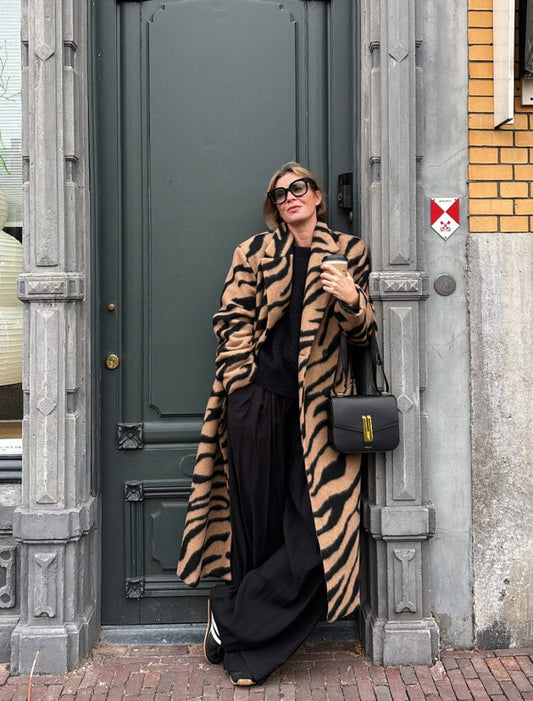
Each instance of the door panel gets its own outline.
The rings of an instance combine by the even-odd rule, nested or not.
[[[215,346],[211,322],[235,244],[265,228],[260,207],[269,176],[284,161],[297,158],[320,176],[334,204],[335,173],[350,170],[353,159],[351,66],[344,65],[351,52],[352,21],[350,0],[276,3],[269,0],[194,0],[129,2],[116,5],[112,0],[95,3],[97,73],[95,77],[98,242],[101,319],[101,464],[103,504],[103,622],[107,624],[189,622],[205,619],[204,597],[210,581],[191,591],[174,576],[203,411],[212,381]],[[347,216],[332,205],[329,225],[349,231]],[[119,366],[109,370],[103,361],[110,353],[119,356]]]
[[[282,162],[284,154],[296,154],[296,68],[295,28],[289,13],[271,2],[251,3],[247,0],[228,0],[224,3],[196,2],[176,3],[158,11],[149,26],[148,48],[150,163],[150,211],[149,244],[151,248],[150,277],[150,402],[163,416],[202,412],[212,376],[213,335],[209,324],[203,322],[213,314],[213,302],[220,294],[220,260],[228,261],[227,231],[235,231],[238,237],[258,230],[258,188],[265,185],[257,178],[258,163]],[[268,114],[274,110],[278,119],[269,123]],[[198,348],[207,348],[212,352],[199,354]],[[241,207],[242,203],[255,203],[255,207]],[[281,91],[276,76],[283,76]],[[272,36],[276,42],[276,52],[272,51]],[[182,330],[176,343],[176,327]],[[175,68],[169,76],[169,65]]]

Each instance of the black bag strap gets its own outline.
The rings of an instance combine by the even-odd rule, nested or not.
[[[384,365],[377,340],[375,332],[373,330],[369,337],[369,342],[366,348],[366,354],[370,356],[372,368],[372,383],[373,389],[376,394],[388,395],[390,393],[388,380],[384,369]],[[340,331],[340,351],[335,374],[334,385],[336,387],[339,381],[339,367],[342,366],[342,372],[344,380],[344,394],[348,394],[348,343],[345,335]],[[380,390],[378,387],[377,377],[378,367],[380,368],[383,377],[384,385],[384,390]]]

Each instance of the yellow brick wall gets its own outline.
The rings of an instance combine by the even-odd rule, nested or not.
[[[533,132],[533,107],[523,107],[520,103],[520,82],[517,78],[518,67],[515,74],[515,115],[514,124],[504,126],[497,130],[493,129],[492,0],[469,0],[468,25],[469,59],[469,196],[470,232],[518,232],[533,231]]]

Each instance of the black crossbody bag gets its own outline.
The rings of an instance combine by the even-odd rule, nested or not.
[[[399,419],[396,398],[389,394],[389,384],[384,371],[383,362],[375,335],[372,333],[365,354],[369,354],[372,367],[372,394],[354,394],[353,380],[348,387],[348,345],[345,335],[340,333],[340,352],[336,370],[334,387],[344,384],[343,392],[336,392],[328,398],[330,441],[340,453],[373,453],[390,451],[397,447],[400,441],[399,428]],[[379,390],[377,384],[377,369],[379,365],[384,381],[384,390]],[[342,371],[342,378],[338,375]]]

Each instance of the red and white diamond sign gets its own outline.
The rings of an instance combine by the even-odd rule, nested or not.
[[[451,236],[460,226],[459,198],[431,198],[431,205],[430,218],[432,228],[445,240]]]

